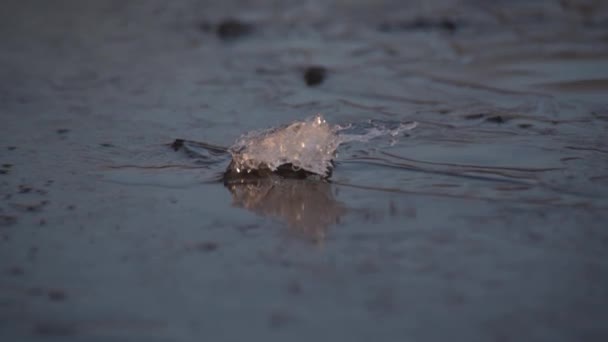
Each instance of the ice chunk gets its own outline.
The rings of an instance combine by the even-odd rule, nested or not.
[[[309,172],[324,176],[329,175],[331,168],[331,162],[340,143],[340,139],[336,132],[336,128],[330,126],[322,116],[318,114],[312,118],[304,121],[293,123],[287,126],[249,133],[240,138],[229,150],[232,155],[233,161],[232,167],[238,172],[251,172],[251,170],[268,169],[275,171],[282,165],[290,164],[295,171],[302,169]]]
[[[389,136],[394,138],[406,131],[416,127],[416,122],[387,124],[380,122],[370,122],[366,125],[330,126],[320,113],[310,119],[277,128],[251,132],[241,137],[229,150],[232,156],[232,162],[228,169],[232,173],[247,175],[253,171],[268,170],[272,172],[279,170],[284,170],[286,166],[290,167],[295,171],[304,171],[327,177],[331,174],[332,161],[336,154],[336,150],[340,144],[350,142],[365,142],[381,136]]]

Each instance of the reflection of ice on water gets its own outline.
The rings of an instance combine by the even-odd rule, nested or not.
[[[268,169],[275,172],[281,165],[290,164],[295,171],[302,170],[328,177],[331,172],[332,162],[339,144],[355,141],[368,141],[375,138],[388,135],[394,138],[406,131],[417,127],[415,122],[406,124],[400,123],[394,127],[388,127],[382,124],[372,123],[367,127],[358,126],[354,130],[352,125],[344,126],[330,126],[321,115],[317,114],[313,118],[277,128],[251,132],[241,137],[229,150],[232,155],[233,162],[230,167],[237,173],[247,173],[253,170]]]
[[[273,176],[244,183],[237,182],[226,185],[232,194],[233,198],[233,204],[259,214],[280,219],[286,222],[293,232],[315,241],[322,240],[329,226],[338,222],[340,217],[346,212],[345,208],[334,199],[329,183],[322,181],[287,179]]]

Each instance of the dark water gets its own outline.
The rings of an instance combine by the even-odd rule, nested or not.
[[[52,337],[67,341],[227,341],[242,340],[405,341],[605,341],[608,336],[608,51],[608,6],[600,1],[481,2],[477,1],[277,1],[205,2],[39,1],[7,1],[0,12],[0,336],[3,341],[35,341]],[[176,137],[228,147],[244,132],[299,120],[321,111],[330,123],[363,127],[372,121],[390,125],[416,120],[418,127],[402,136],[340,146],[330,181],[274,178],[225,186],[219,179],[230,159],[220,150],[200,149],[197,159],[169,147]]]

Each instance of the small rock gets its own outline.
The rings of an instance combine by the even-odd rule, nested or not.
[[[326,77],[327,70],[323,67],[319,66],[311,66],[306,69],[304,73],[304,79],[307,85],[310,86],[316,86],[322,83]]]
[[[502,116],[498,115],[496,116],[490,117],[486,119],[487,122],[491,122],[499,124],[505,123],[506,121]]]
[[[197,249],[204,252],[211,252],[216,250],[220,247],[219,246],[217,243],[208,241],[209,242],[202,242],[196,245],[196,249]]]
[[[294,280],[291,280],[287,285],[287,292],[292,295],[300,295],[302,292],[302,288],[299,282]]]
[[[24,274],[24,272],[23,268],[16,266],[14,267],[13,267],[8,270],[8,274],[12,275],[13,276],[20,276]]]
[[[25,204],[11,203],[10,205],[17,210],[24,212],[39,212],[44,208],[42,207],[46,206],[49,202],[45,200],[34,204]]]
[[[39,335],[47,336],[52,337],[52,336],[57,337],[62,337],[74,335],[76,332],[76,328],[72,326],[65,323],[53,322],[44,322],[37,324],[34,328],[34,332]]]
[[[65,292],[63,290],[57,289],[52,289],[48,291],[47,295],[50,300],[55,301],[63,301],[65,300],[67,296]]]
[[[17,217],[13,216],[5,215],[0,215],[0,227],[6,227],[15,224],[17,221]]]
[[[458,29],[459,25],[453,19],[447,18],[436,19],[426,18],[418,18],[410,21],[390,22],[384,22],[379,25],[378,29],[382,32],[407,31],[422,31],[441,30],[450,33],[454,33]]]
[[[280,310],[276,310],[272,312],[271,312],[268,318],[268,322],[270,327],[274,329],[278,329],[283,327],[290,323],[294,319],[291,315],[284,311]]]
[[[236,19],[225,19],[218,24],[216,29],[216,33],[220,39],[225,40],[233,40],[244,36],[250,34],[253,30],[253,25],[249,24]]]
[[[39,248],[36,246],[31,246],[28,251],[27,255],[27,259],[30,261],[32,261],[36,260],[38,254]]]
[[[451,33],[455,32],[457,29],[457,25],[454,21],[450,19],[445,18],[440,21],[438,26],[446,31],[447,31]]]
[[[175,151],[177,151],[182,148],[184,144],[184,140],[182,139],[175,139],[174,142],[169,146]]]
[[[28,186],[24,185],[19,185],[19,193],[24,194],[24,193],[28,193],[32,191],[32,188]]]
[[[464,118],[468,120],[475,120],[483,118],[485,115],[486,114],[479,113],[477,114],[473,114],[465,115]]]

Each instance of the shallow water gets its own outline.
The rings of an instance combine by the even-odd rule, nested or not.
[[[63,0],[47,4],[33,1],[10,2],[0,13],[0,340],[37,341],[52,336],[68,341],[313,340],[604,341],[608,335],[608,229],[608,6],[598,1],[550,1],[493,3],[441,0],[422,3],[398,1],[284,1],[267,4],[234,1],[211,5],[194,1],[129,3],[105,1],[90,3]],[[231,159],[224,151],[244,133],[286,124],[320,113],[329,121],[359,134],[374,125],[419,124],[396,139],[388,136],[339,146],[330,180],[271,178],[224,186],[221,177]],[[326,68],[320,84],[308,86],[304,74],[309,65]],[[175,138],[207,143],[188,145],[196,154],[170,148]],[[252,26],[224,25],[217,35],[216,24],[228,16],[243,20]]]

